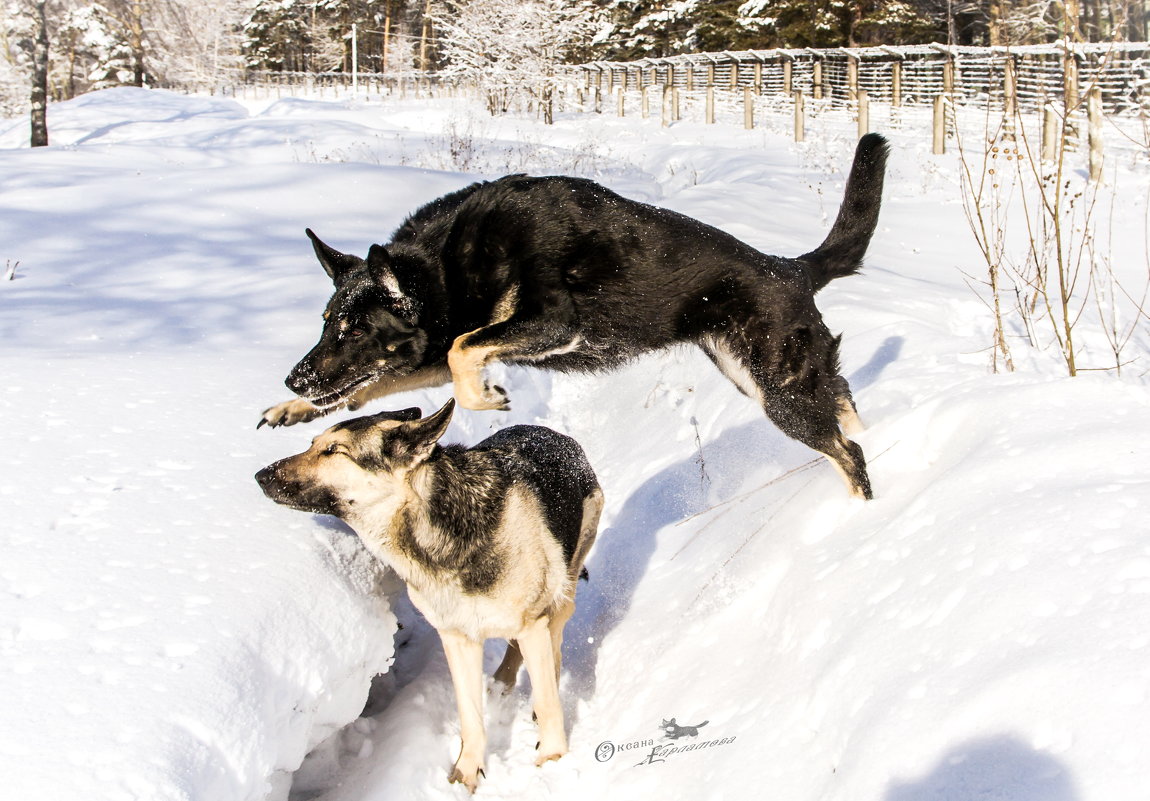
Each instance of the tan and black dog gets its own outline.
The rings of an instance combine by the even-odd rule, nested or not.
[[[543,427],[522,425],[503,429],[472,448],[436,444],[450,423],[454,400],[423,420],[417,408],[342,421],[316,437],[307,451],[274,463],[255,475],[265,494],[274,501],[302,511],[338,516],[350,525],[368,548],[406,581],[411,601],[440,634],[452,677],[461,721],[462,748],[449,778],[475,790],[485,762],[483,643],[488,638],[505,638],[511,643],[495,677],[510,688],[524,662],[531,680],[533,706],[540,732],[537,765],[565,755],[567,742],[558,688],[563,628],[573,613],[576,584],[596,535],[604,497],[581,447],[571,438]]]
[[[872,492],[862,448],[845,436],[862,428],[838,360],[839,338],[830,333],[815,304],[815,294],[832,280],[858,272],[878,219],[888,145],[878,133],[861,138],[837,219],[820,246],[796,259],[765,254],[718,229],[681,214],[627,199],[591,181],[568,177],[510,176],[447,194],[412,213],[386,245],[372,245],[365,260],[330,248],[308,230],[318,259],[335,284],[319,343],[292,369],[285,384],[300,397],[266,409],[259,425],[289,425],[397,392],[452,382],[459,405],[471,409],[506,409],[507,393],[486,381],[484,367],[493,362],[525,364],[561,371],[603,371],[641,354],[678,344],[694,343],[785,433],[828,456],[854,496],[870,498]]]

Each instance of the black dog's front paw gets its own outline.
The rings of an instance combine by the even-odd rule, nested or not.
[[[497,385],[486,385],[483,398],[491,404],[488,408],[493,410],[506,411],[510,411],[510,403],[508,393],[501,387]]]
[[[467,385],[456,384],[455,391],[456,398],[460,406],[471,410],[480,411],[491,410],[508,411],[510,408],[508,395],[501,387],[484,383],[481,388]]]
[[[321,411],[305,400],[296,398],[273,406],[264,411],[261,419],[257,425],[257,429],[267,425],[272,428],[283,426],[288,426],[303,422],[308,422],[322,415]]]

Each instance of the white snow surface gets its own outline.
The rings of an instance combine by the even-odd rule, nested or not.
[[[453,693],[437,637],[341,522],[282,509],[263,498],[251,475],[347,414],[283,430],[254,430],[262,409],[289,396],[281,379],[317,337],[329,285],[302,233],[308,225],[334,246],[363,255],[420,204],[471,181],[513,171],[574,172],[722,227],[766,251],[794,256],[818,245],[837,209],[853,144],[844,127],[796,147],[779,132],[569,114],[549,128],[521,118],[490,119],[464,101],[268,99],[257,103],[119,88],[51,106],[52,148],[27,150],[25,120],[0,124],[0,262],[21,262],[0,290],[0,773],[6,800],[463,799],[446,778],[459,744]],[[536,769],[528,683],[488,699],[489,755],[477,798],[1123,801],[1145,798],[1150,725],[1150,405],[1145,333],[1134,336],[1122,378],[1099,372],[1064,378],[1055,353],[1016,348],[1017,374],[989,372],[990,313],[963,278],[980,267],[959,203],[954,156],[932,157],[920,132],[896,130],[884,209],[864,274],[832,283],[818,298],[831,329],[843,332],[842,361],[861,411],[876,500],[851,501],[829,463],[781,434],[694,349],[654,354],[609,375],[567,376],[496,366],[512,412],[459,412],[446,439],[470,444],[513,422],[548,424],[583,443],[608,498],[602,527],[567,635],[562,686],[571,753]],[[1127,165],[1117,179],[1127,190],[1113,207],[1115,263],[1145,269],[1146,169]],[[368,408],[439,407],[447,387],[394,397]],[[668,742],[659,725],[672,718],[699,734]],[[498,662],[502,644],[488,644],[488,669]]]

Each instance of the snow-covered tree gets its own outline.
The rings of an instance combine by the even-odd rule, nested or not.
[[[593,7],[587,2],[564,0],[466,0],[452,3],[436,20],[441,36],[440,46],[446,65],[442,71],[445,76],[477,85],[487,94],[489,110],[494,113],[506,110],[518,93],[526,92],[541,102],[546,120],[551,121],[551,102],[559,68],[569,53],[589,40],[595,29],[596,17]]]

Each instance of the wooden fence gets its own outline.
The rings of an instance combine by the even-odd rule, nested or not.
[[[857,103],[860,90],[872,101],[901,105],[929,105],[942,93],[953,103],[1005,110],[1016,104],[1020,110],[1037,110],[1056,97],[1069,108],[1077,107],[1091,87],[1100,90],[1104,114],[1150,113],[1150,43],[1116,43],[1112,44],[1066,44],[1004,48],[949,47],[941,45],[872,48],[761,50],[683,55],[626,62],[593,62],[575,67],[587,89],[609,94],[652,86],[672,87],[688,92],[706,90],[791,95],[797,92],[808,98],[843,106]]]
[[[1044,152],[1057,134],[1057,117],[1072,123],[1066,129],[1071,150],[1089,144],[1091,174],[1099,174],[1104,120],[1112,134],[1110,147],[1150,157],[1150,43],[1065,44],[1004,48],[931,46],[749,51],[681,55],[628,62],[593,62],[564,69],[547,95],[552,106],[543,116],[548,119],[555,110],[581,113],[594,112],[660,118],[665,126],[690,118],[710,123],[741,120],[744,128],[756,127],[756,115],[765,116],[776,129],[784,117],[792,117],[794,140],[803,141],[809,120],[824,128],[832,118],[848,116],[860,135],[876,127],[917,128],[932,138],[934,152],[942,154],[960,126],[959,113],[985,127],[989,115],[1001,115],[1009,137],[1017,113],[1040,119]],[[221,91],[286,94],[304,90],[311,95],[378,94],[441,97],[472,91],[473,87],[444,82],[437,73],[331,73],[248,73]],[[523,95],[528,109],[537,107],[544,92]]]

